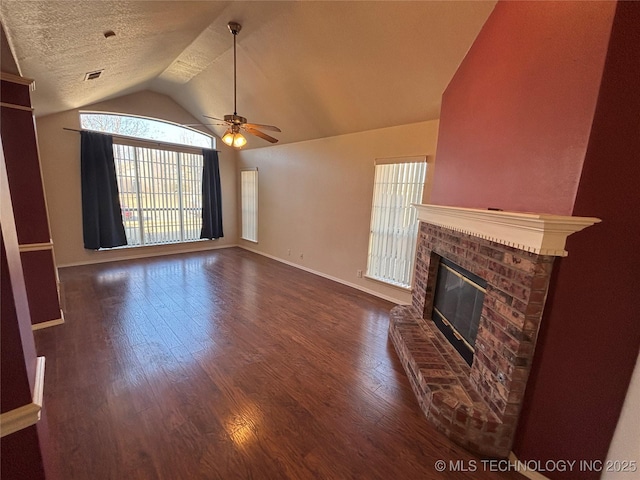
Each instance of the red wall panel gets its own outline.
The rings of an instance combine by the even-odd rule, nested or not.
[[[522,418],[514,451],[521,457],[529,459],[563,458],[574,459],[604,459],[615,429],[640,346],[640,296],[637,290],[637,278],[640,261],[639,241],[640,227],[637,204],[640,181],[640,95],[638,84],[640,75],[640,4],[635,2],[619,2],[617,9],[591,135],[573,212],[576,216],[598,216],[603,222],[571,237],[568,242],[569,256],[561,261],[556,271],[553,294],[548,302]],[[552,478],[599,478],[597,472],[574,474],[555,474]]]
[[[39,251],[26,251],[21,253],[22,264],[29,303],[29,306],[33,324],[54,320],[61,318],[61,314],[57,289],[57,284],[55,268],[52,250],[43,250]]]
[[[31,385],[29,378],[30,369],[35,367],[36,354],[33,342],[23,345],[20,329],[20,325],[16,308],[11,277],[8,264],[4,242],[4,236],[0,234],[1,265],[0,280],[1,299],[0,336],[1,343],[0,352],[2,371],[0,378],[0,400],[1,412],[3,413],[30,403],[32,399]]]
[[[3,102],[9,103],[26,107],[31,107],[29,86],[21,83],[15,83],[10,81],[0,80],[0,96]]]
[[[0,456],[0,478],[8,480],[46,480],[45,469],[41,452],[39,446],[38,428],[34,425],[14,433],[1,439]]]
[[[13,205],[17,231],[20,244],[42,243],[50,241],[50,236],[38,156],[33,117],[30,111],[19,110],[2,106],[1,111],[1,132]]]
[[[615,5],[611,2],[499,2],[443,95],[435,181],[431,199],[434,204],[479,208],[495,207],[508,210],[571,214],[591,127]]]
[[[34,120],[30,105],[29,87],[19,77],[3,76],[1,83],[2,102],[8,104],[1,107],[0,127],[2,138],[2,143],[19,245],[40,244],[48,244],[51,240],[41,175]],[[32,322],[36,324],[61,318],[57,289],[55,268],[52,250],[46,251],[25,251],[22,255],[23,266]]]

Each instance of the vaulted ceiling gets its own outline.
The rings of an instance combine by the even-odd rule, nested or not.
[[[232,20],[243,25],[237,40],[237,113],[254,122],[280,126],[279,143],[301,141],[439,118],[440,96],[493,8],[496,1],[296,1],[271,2],[265,1],[63,1],[1,0],[0,17],[22,76],[36,79],[33,101],[37,117],[82,106],[145,89],[167,94],[198,119],[204,114],[219,117],[233,112],[233,37],[225,25]],[[98,80],[84,81],[86,72],[105,70]],[[247,146],[256,148],[269,144],[254,137]],[[105,38],[104,31],[115,31],[115,37]],[[216,134],[224,130],[214,126]]]

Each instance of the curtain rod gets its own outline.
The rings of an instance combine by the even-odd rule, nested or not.
[[[161,142],[156,140],[152,140],[141,138],[115,134],[107,133],[105,135],[110,135],[113,137],[132,140],[149,143],[156,145],[166,145],[184,148],[201,149],[206,147],[199,147],[173,143],[169,142]],[[102,134],[106,133],[90,130],[84,129],[78,129],[63,127],[63,130],[78,132],[78,133],[85,132],[89,132]],[[212,151],[221,152],[219,150],[211,149],[207,149]]]

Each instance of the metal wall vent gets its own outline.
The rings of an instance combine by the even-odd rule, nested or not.
[[[97,79],[102,75],[103,71],[104,70],[99,70],[97,71],[89,72],[85,74],[84,81],[94,80]]]

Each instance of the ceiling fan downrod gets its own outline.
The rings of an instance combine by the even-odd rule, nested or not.
[[[237,116],[237,95],[236,90],[237,92],[236,79],[237,78],[236,71],[236,38],[242,27],[239,23],[235,22],[228,22],[228,28],[233,35],[234,42],[233,46],[234,60],[234,116]]]

